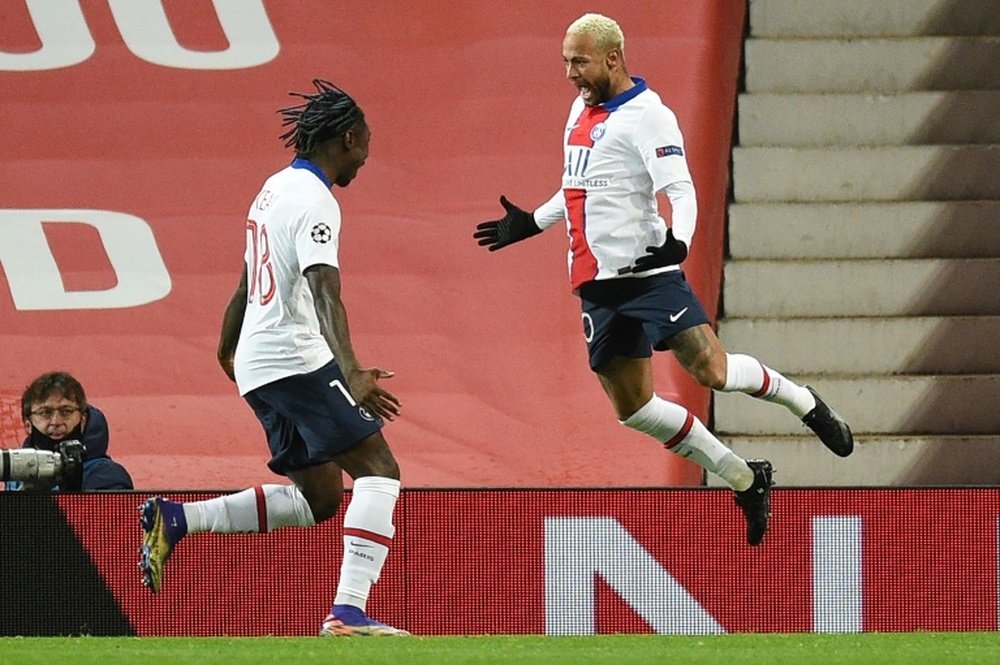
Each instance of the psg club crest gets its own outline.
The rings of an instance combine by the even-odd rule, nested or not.
[[[311,233],[312,240],[317,243],[324,244],[328,242],[332,239],[332,233],[330,227],[326,224],[321,222],[318,223],[312,228]]]
[[[590,134],[590,139],[595,142],[604,136],[606,131],[606,127],[605,123],[601,122],[592,127]]]

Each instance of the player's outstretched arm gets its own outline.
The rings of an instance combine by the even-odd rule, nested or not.
[[[477,240],[480,246],[487,246],[491,252],[541,233],[542,229],[536,224],[532,214],[509,202],[505,196],[500,196],[500,202],[506,212],[505,216],[501,219],[483,222],[477,225],[473,238]]]
[[[358,404],[374,415],[387,420],[392,420],[399,415],[401,403],[397,397],[379,385],[378,380],[394,376],[393,372],[377,367],[362,367],[356,357],[351,341],[346,310],[341,299],[341,282],[338,269],[332,266],[321,264],[308,267],[304,274],[313,295],[314,305],[321,331],[347,380],[351,395]]]
[[[225,310],[217,353],[218,362],[230,380],[235,381],[234,366],[234,357],[241,329],[247,302],[247,271],[245,263],[239,283]]]

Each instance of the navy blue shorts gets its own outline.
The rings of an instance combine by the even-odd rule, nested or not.
[[[380,430],[384,422],[358,405],[350,395],[345,378],[335,360],[313,372],[283,378],[250,391],[244,397],[263,426],[272,456],[267,466],[274,472],[284,476],[288,472],[315,466],[331,461],[333,457]]]
[[[590,366],[595,372],[615,357],[638,358],[650,357],[654,349],[658,351],[669,350],[665,340],[687,329],[710,322],[703,309],[687,282],[683,272],[678,270],[657,274],[643,278],[623,278],[593,281],[583,284],[579,290],[582,305],[583,331],[588,350]]]

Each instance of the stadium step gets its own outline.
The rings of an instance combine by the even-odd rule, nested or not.
[[[935,36],[900,39],[855,38],[849,39],[751,39],[746,42],[746,90],[751,93],[770,92],[829,93],[856,91],[886,93],[926,90],[976,90],[997,88],[1000,75],[996,64],[1000,59],[1000,38]]]
[[[1000,107],[1000,91],[992,90],[942,91],[895,94],[744,94],[739,97],[739,138],[741,146],[847,146],[959,144],[988,144],[1000,142],[1000,117],[994,111]]]
[[[857,259],[880,258],[984,258],[1000,256],[1000,201],[974,201],[851,202],[824,204],[787,203],[736,203],[729,207],[729,245],[732,256],[742,259],[824,259],[847,258]]]
[[[995,285],[1000,284],[1000,258],[984,259],[842,260],[762,261],[736,260],[727,263],[723,293],[727,318],[817,317],[983,315],[1000,315],[1000,302]]]
[[[786,318],[728,319],[720,322],[719,335],[730,352],[746,351],[783,374],[824,374],[835,368],[838,373],[851,375],[954,374],[1000,373],[1000,353],[983,353],[1000,341],[1000,316],[981,316],[975,317]]]
[[[781,437],[723,437],[724,441],[743,458],[766,458],[775,465],[775,487],[814,486],[916,486],[939,485],[995,485],[1000,478],[1000,436],[992,435],[970,436],[856,436],[854,454],[843,459],[828,451],[814,436]],[[726,486],[717,476],[708,475],[706,485],[718,487]]]
[[[997,10],[996,0],[962,0],[955,2],[936,0],[875,1],[871,0],[832,0],[825,2],[803,2],[799,0],[754,0],[748,7],[754,34],[759,37],[826,37],[849,38],[878,36],[885,37],[909,37],[931,35],[1000,35],[1000,14]]]
[[[812,385],[828,404],[848,422],[856,434],[982,434],[995,435],[1000,433],[1000,374],[963,375],[798,375],[787,373],[788,378],[798,383]],[[715,395],[714,431],[721,435],[800,435],[809,431],[786,408],[738,393],[726,393]]]
[[[805,148],[787,147],[736,147],[733,151],[734,198],[740,203],[776,201],[795,202],[953,200],[1000,199],[1000,145],[950,145],[946,146],[898,146]]]
[[[795,380],[811,384],[851,423],[859,440],[858,451],[845,461],[830,453],[785,409],[740,395],[715,394],[713,427],[742,454],[774,460],[779,485],[995,484],[1000,430],[1000,355],[993,351],[1000,331],[1000,178],[1000,13],[995,0],[837,0],[813,4],[792,0],[755,0],[749,4],[749,35],[745,45],[744,91],[738,98],[737,142],[732,159],[733,188],[719,334],[728,351],[749,353]]]

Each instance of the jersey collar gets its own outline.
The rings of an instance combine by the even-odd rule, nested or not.
[[[615,110],[648,89],[645,79],[641,77],[634,76],[630,79],[636,84],[633,87],[603,103],[602,106],[610,112]]]
[[[332,186],[332,184],[317,164],[303,157],[296,157],[290,165],[293,168],[304,169],[310,171],[320,179],[329,190]]]

